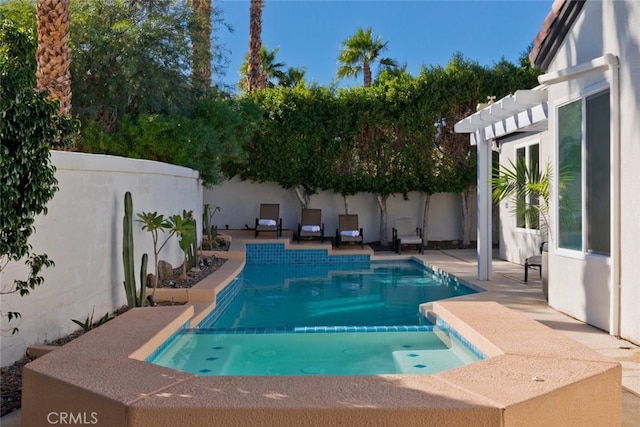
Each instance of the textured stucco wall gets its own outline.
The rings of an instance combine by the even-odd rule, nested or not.
[[[640,66],[640,28],[636,24],[640,18],[640,3],[634,0],[617,1],[586,2],[582,11],[550,65],[549,73],[585,63],[609,53],[618,56],[620,67],[620,101],[619,105],[621,157],[620,166],[614,173],[619,173],[621,198],[620,219],[621,276],[620,331],[621,336],[635,342],[640,342],[640,312],[637,308],[637,297],[640,293],[640,265],[637,260],[640,223],[637,217],[640,210],[640,199],[638,189],[637,168],[640,161],[640,126],[638,119],[640,108],[640,75],[637,71]],[[549,259],[550,267],[549,300],[551,306],[576,318],[606,330],[611,330],[615,321],[614,294],[617,284],[612,283],[612,263],[609,257],[594,256],[559,250],[551,246]],[[555,133],[557,106],[611,86],[612,71],[588,73],[569,81],[551,85],[549,89],[550,131]]]
[[[47,253],[55,263],[55,267],[44,270],[45,283],[36,289],[28,296],[2,295],[2,312],[19,311],[23,318],[9,323],[2,317],[3,332],[16,325],[21,330],[17,335],[3,336],[1,342],[1,365],[5,366],[22,357],[29,345],[54,340],[77,329],[71,319],[85,320],[95,309],[94,320],[126,303],[123,284],[122,245],[122,223],[124,211],[124,193],[129,190],[132,194],[134,214],[143,211],[155,211],[167,215],[182,213],[182,209],[193,210],[197,219],[201,218],[202,206],[202,191],[197,172],[190,169],[156,162],[101,155],[52,151],[52,162],[57,168],[56,176],[60,189],[48,204],[48,215],[36,217],[36,231],[30,240],[36,253]],[[153,271],[151,234],[142,230],[138,223],[134,223],[134,238],[137,282],[141,257],[146,251],[150,258],[148,272]],[[24,279],[27,273],[21,262],[9,264],[1,275],[2,289],[11,288],[15,278]],[[177,266],[182,258],[177,239],[172,238],[159,257]]]
[[[294,191],[285,189],[273,182],[257,183],[232,179],[204,191],[204,203],[222,207],[221,211],[215,214],[213,223],[221,229],[228,225],[230,229],[240,229],[247,225],[252,228],[255,224],[255,219],[259,214],[260,203],[280,203],[280,216],[283,220],[283,228],[297,230],[301,208]],[[462,236],[461,203],[459,194],[439,193],[431,196],[427,234],[427,238],[433,241],[460,240]],[[364,228],[365,242],[380,241],[380,216],[375,194],[361,193],[347,197],[348,213],[358,214],[359,225]],[[342,195],[331,192],[321,192],[312,196],[309,208],[321,208],[326,236],[335,236],[339,214],[345,213],[345,203]],[[414,217],[422,224],[425,196],[420,193],[410,193],[405,201],[401,195],[390,196],[387,203],[388,211],[388,235],[390,239],[394,219],[401,217]],[[474,199],[471,204],[472,231],[472,239],[475,240],[476,206]]]

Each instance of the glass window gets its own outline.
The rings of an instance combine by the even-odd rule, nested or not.
[[[586,145],[587,195],[586,205],[587,215],[587,252],[605,254],[610,254],[610,135],[610,117],[609,90],[587,98],[585,108],[586,118],[585,141]]]
[[[608,90],[562,106],[558,110],[558,161],[559,165],[558,200],[559,213],[558,228],[559,234],[558,247],[606,255],[610,254],[610,210],[611,202],[610,177],[611,171],[610,160],[610,109],[609,100],[610,94]]]
[[[581,152],[582,142],[582,102],[579,100],[562,106],[558,110],[558,117],[559,179],[558,198],[559,214],[558,227],[559,231],[558,244],[560,248],[582,250],[582,156]]]
[[[520,147],[516,149],[517,180],[518,180],[516,199],[516,219],[518,228],[532,229],[539,230],[540,218],[540,213],[537,207],[539,204],[539,199],[527,189],[527,184],[534,182],[540,178],[539,159],[539,143],[535,143],[527,146]]]

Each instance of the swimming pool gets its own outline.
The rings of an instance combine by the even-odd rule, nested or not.
[[[200,375],[368,375],[402,373],[433,373],[463,365],[482,358],[481,354],[429,323],[418,311],[419,304],[477,292],[452,277],[440,275],[415,261],[375,262],[366,257],[353,258],[346,263],[335,257],[327,262],[291,262],[292,254],[286,253],[287,262],[261,262],[265,257],[252,258],[247,255],[247,263],[240,274],[218,294],[215,310],[195,328],[180,330],[146,360],[152,363]],[[270,250],[261,246],[262,253],[271,259]]]
[[[419,304],[477,292],[453,279],[440,276],[415,261],[398,262],[377,262],[320,264],[316,265],[282,264],[263,265],[259,264],[248,264],[229,287],[230,296],[228,305],[215,312],[200,324],[200,328],[279,328],[307,326],[376,326],[429,324],[418,311]],[[226,301],[226,295],[221,295],[223,305]]]

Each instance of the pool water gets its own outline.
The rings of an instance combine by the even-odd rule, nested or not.
[[[238,279],[242,285],[229,307],[218,317],[214,315],[203,321],[199,327],[234,328],[318,326],[339,326],[417,325],[428,323],[418,311],[419,304],[477,292],[453,280],[448,280],[415,262],[373,262],[363,265],[342,264],[305,266],[281,264],[269,265],[246,265]]]
[[[419,304],[477,292],[454,279],[436,274],[416,261],[338,264],[247,264],[239,275],[217,296],[216,309],[194,329],[182,329],[147,359],[152,363],[200,375],[367,375],[409,373],[432,374],[479,360],[482,356],[432,325],[418,312]]]
[[[432,330],[417,330],[412,332],[302,333],[253,334],[202,333],[190,332],[177,335],[168,350],[157,357],[154,363],[199,375],[261,376],[320,375],[431,374],[461,366],[475,361],[479,358],[457,342],[449,348]]]

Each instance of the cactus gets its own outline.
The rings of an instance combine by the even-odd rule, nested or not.
[[[140,290],[136,306],[143,307],[145,303],[146,298],[145,294],[146,292],[147,270],[148,256],[145,252],[142,257],[140,272]]]
[[[132,308],[136,306],[136,288],[134,268],[134,254],[133,231],[133,213],[131,192],[126,191],[124,199],[123,235],[123,253],[124,275],[124,284],[128,307]]]
[[[189,267],[194,268],[198,266],[198,250],[197,231],[197,227],[195,218],[192,218],[193,224],[192,239],[190,249],[190,254]]]
[[[140,273],[140,292],[137,296],[134,267],[133,220],[132,198],[130,192],[126,192],[124,200],[125,204],[125,211],[123,221],[123,254],[124,274],[125,278],[124,283],[125,290],[128,308],[143,307],[145,303],[146,282],[148,258],[147,253],[143,254],[142,259]]]

